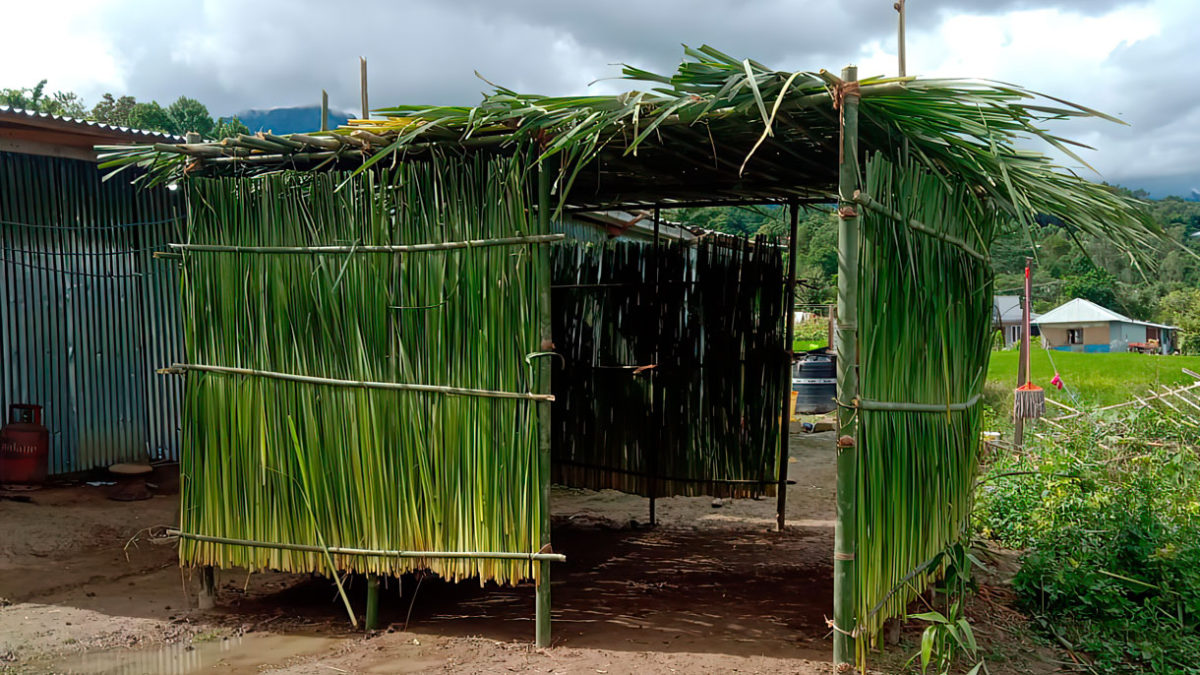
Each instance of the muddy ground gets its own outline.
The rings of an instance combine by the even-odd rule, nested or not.
[[[140,530],[173,523],[178,497],[173,494],[135,502],[110,501],[105,487],[57,487],[26,493],[29,503],[0,499],[0,673],[511,673],[827,673],[831,645],[825,619],[831,610],[834,464],[832,434],[792,434],[786,532],[775,532],[775,499],[726,501],[717,509],[710,498],[659,499],[657,528],[647,528],[647,500],[619,493],[556,489],[553,494],[555,548],[569,558],[553,572],[554,648],[533,649],[533,588],[448,584],[432,577],[392,580],[381,601],[381,631],[369,637],[350,627],[334,588],[324,579],[293,575],[222,572],[218,609],[206,612],[195,609],[195,581],[179,569],[173,547],[150,544]],[[1057,655],[1030,639],[1022,617],[1007,606],[1009,593],[996,581],[974,605],[975,624],[994,673],[1055,673]],[[919,627],[905,629],[901,644],[872,659],[879,672],[897,672],[919,639]],[[366,601],[362,579],[351,581],[350,595],[361,613]]]

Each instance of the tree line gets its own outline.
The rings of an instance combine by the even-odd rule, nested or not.
[[[132,96],[125,95],[117,97],[110,93],[105,93],[98,102],[89,108],[77,93],[62,91],[48,92],[46,88],[47,80],[43,79],[32,87],[0,89],[0,105],[37,112],[98,122],[111,125],[151,131],[157,131],[180,136],[193,131],[203,138],[213,140],[249,133],[249,129],[235,116],[228,118],[213,118],[204,104],[195,99],[184,96],[164,107],[156,101],[140,102]]]

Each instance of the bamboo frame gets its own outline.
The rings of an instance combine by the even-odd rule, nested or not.
[[[189,371],[248,376],[311,384],[385,390],[410,391],[458,396],[475,396],[480,397],[531,400],[551,403],[554,399],[552,394],[509,392],[434,385],[350,380],[300,375],[243,368],[195,364],[175,363],[169,368],[159,370],[159,374],[182,374]]]
[[[373,245],[369,246],[350,246],[340,245],[303,247],[299,246],[244,246],[168,243],[169,247],[176,251],[215,253],[282,254],[329,254],[384,253],[393,254],[481,248],[512,245],[545,244],[565,240],[566,234],[540,234],[536,235],[422,244],[386,246]]]
[[[835,672],[853,672],[856,658],[856,570],[855,557],[857,549],[856,477],[859,434],[858,415],[854,408],[858,394],[858,331],[859,225],[853,197],[859,186],[858,155],[858,109],[859,95],[855,89],[840,85],[844,93],[841,109],[841,154],[839,172],[838,288],[837,362],[838,427],[836,485],[836,522],[834,547],[833,650]],[[842,70],[842,80],[847,84],[857,84],[857,67],[849,66]]]

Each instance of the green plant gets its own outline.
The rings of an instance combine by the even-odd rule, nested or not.
[[[923,631],[918,652],[909,660],[908,665],[918,660],[923,674],[932,666],[939,675],[947,675],[963,658],[974,663],[966,675],[989,672],[982,656],[972,628],[965,615],[964,608],[969,594],[974,592],[973,566],[984,566],[962,542],[956,542],[934,556],[928,563],[928,570],[941,570],[941,579],[935,587],[935,595],[945,598],[944,612],[929,606],[928,611],[908,615],[908,619],[923,621],[929,624]]]
[[[1165,407],[1094,415],[1066,422],[1060,432],[1032,437],[1023,454],[999,454],[981,488],[976,511],[981,532],[1006,545],[1027,550],[1013,584],[1025,606],[1057,640],[1089,654],[1102,672],[1200,673],[1189,654],[1200,654],[1200,458],[1197,454],[1200,434],[1192,417]]]

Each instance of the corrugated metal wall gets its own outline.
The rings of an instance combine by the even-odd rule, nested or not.
[[[177,241],[183,200],[167,189],[141,190],[130,185],[128,174],[103,183],[97,165],[84,161],[0,152],[0,373],[0,404],[6,412],[10,403],[31,403],[44,406],[44,422],[51,432],[50,473],[74,472],[125,460],[177,458],[181,382],[155,373],[155,369],[176,360],[182,352],[179,323],[177,265],[151,257],[169,241]]]

